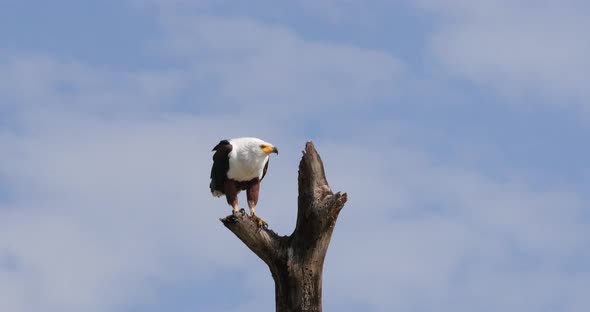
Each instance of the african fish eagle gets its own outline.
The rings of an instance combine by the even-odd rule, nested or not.
[[[259,196],[260,184],[267,172],[270,154],[274,153],[278,154],[278,149],[273,145],[260,139],[251,137],[245,137],[221,141],[214,148],[213,163],[211,171],[211,176],[210,189],[213,196],[219,197],[225,194],[228,204],[232,206],[233,210],[233,215],[237,216],[239,211],[238,200],[238,193],[242,190],[246,190],[247,200],[251,215],[260,226],[267,224],[255,215],[255,210]]]

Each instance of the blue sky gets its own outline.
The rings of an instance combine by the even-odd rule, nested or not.
[[[590,41],[583,31],[590,28],[590,5],[582,1],[470,1],[460,0],[372,1],[320,0],[231,2],[227,1],[133,0],[125,1],[4,1],[0,3],[0,284],[0,311],[272,311],[274,288],[268,268],[217,221],[231,211],[224,200],[213,198],[208,191],[211,149],[220,139],[255,135],[275,144],[282,151],[271,163],[257,211],[279,234],[290,234],[296,222],[296,169],[305,141],[313,140],[322,156],[332,189],[350,193],[335,230],[324,268],[324,310],[337,311],[588,311],[590,280],[590,149],[586,143],[590,130]]]

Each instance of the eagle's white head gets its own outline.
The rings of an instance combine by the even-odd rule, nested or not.
[[[236,138],[229,140],[229,141],[233,148],[241,153],[246,153],[253,157],[257,157],[262,158],[266,157],[272,153],[278,154],[278,149],[272,144],[262,140],[258,138],[250,137],[246,137],[242,138]]]
[[[228,174],[228,178],[240,181],[248,181],[256,177],[262,178],[264,171],[264,167],[268,161],[270,154],[274,153],[278,154],[278,149],[272,144],[257,138],[249,137],[237,138],[229,140],[229,142],[232,146],[232,150],[229,154],[229,158],[230,164]]]

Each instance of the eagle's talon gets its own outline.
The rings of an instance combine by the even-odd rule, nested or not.
[[[231,215],[226,218],[230,221],[234,223],[238,221],[238,217],[234,214]]]
[[[268,229],[268,224],[263,220],[257,216],[253,214],[251,217],[253,220],[257,225],[259,229]]]
[[[246,212],[244,208],[241,208],[239,211],[242,216],[244,216]]]

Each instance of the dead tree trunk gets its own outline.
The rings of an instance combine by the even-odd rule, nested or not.
[[[289,236],[280,236],[271,230],[258,228],[255,222],[246,215],[236,220],[230,216],[220,220],[231,231],[250,249],[268,265],[275,283],[276,312],[294,312],[303,311],[318,312],[322,311],[322,276],[323,264],[330,240],[337,218],[347,199],[347,195],[339,193],[334,194],[331,190],[326,179],[322,161],[312,142],[307,142],[299,167],[298,186],[298,213],[295,231]]]

